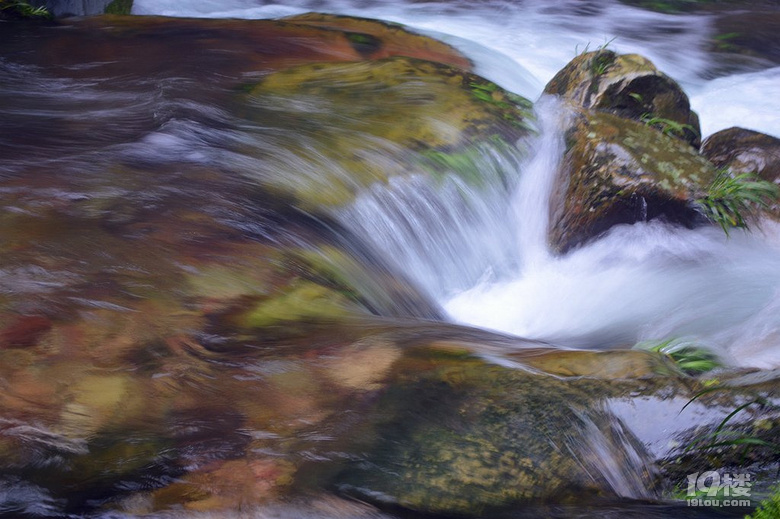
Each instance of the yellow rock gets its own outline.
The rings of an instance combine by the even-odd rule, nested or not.
[[[379,388],[379,383],[387,374],[394,363],[401,355],[401,351],[393,342],[375,338],[368,338],[341,349],[336,356],[325,360],[324,365],[326,375],[333,381],[342,386],[351,389],[370,390]]]

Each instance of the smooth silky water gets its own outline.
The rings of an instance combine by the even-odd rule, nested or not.
[[[536,104],[542,132],[531,156],[514,170],[516,159],[485,158],[488,173],[500,169],[515,182],[507,195],[501,187],[475,194],[450,183],[434,193],[419,179],[404,180],[373,188],[340,216],[346,224],[368,237],[443,305],[455,321],[547,341],[585,347],[629,346],[640,341],[685,338],[713,349],[729,364],[770,368],[780,366],[780,311],[780,229],[770,221],[750,234],[736,231],[728,239],[718,229],[689,230],[666,227],[656,222],[615,229],[606,236],[562,258],[551,257],[543,243],[547,197],[556,161],[561,154],[560,109],[547,102]],[[184,16],[257,18],[287,16],[312,10],[377,18],[404,24],[455,45],[474,61],[478,73],[530,99],[537,100],[545,83],[577,53],[605,46],[622,53],[640,53],[681,84],[691,97],[692,108],[700,114],[703,136],[736,125],[778,136],[780,132],[780,67],[742,71],[711,79],[713,66],[702,46],[712,29],[708,16],[653,13],[612,2],[491,2],[487,3],[305,2],[192,2],[184,6],[175,1],[159,2],[136,1],[133,13]]]
[[[551,254],[545,244],[547,200],[563,144],[560,130],[567,113],[554,99],[540,98],[543,85],[577,53],[604,45],[619,52],[640,52],[684,86],[701,118],[704,135],[736,124],[780,137],[780,68],[749,69],[711,80],[709,58],[701,48],[711,28],[707,16],[656,14],[611,2],[342,2],[336,1],[290,2],[135,0],[133,14],[219,18],[276,18],[314,10],[395,21],[453,44],[475,62],[476,72],[536,102],[538,136],[528,141],[529,154],[484,145],[477,161],[486,182],[478,189],[454,176],[433,183],[423,175],[401,176],[362,190],[352,203],[331,212],[338,237],[360,236],[359,254],[382,259],[384,271],[408,278],[447,312],[445,320],[569,347],[626,348],[644,340],[683,338],[712,349],[729,365],[780,368],[780,227],[768,222],[751,233],[734,230],[728,238],[717,228],[689,230],[652,222],[614,228],[606,235],[560,258]],[[311,139],[294,131],[295,114],[313,113],[319,108],[302,99],[295,106],[255,106],[258,111],[288,113],[272,125],[250,124],[221,108],[230,98],[231,69],[214,74],[180,48],[175,57],[191,68],[189,76],[144,81],[123,75],[121,63],[105,78],[89,72],[106,64],[68,62],[35,66],[0,57],[0,174],[11,180],[35,167],[40,174],[32,189],[10,181],[2,190],[6,209],[23,220],[26,227],[10,232],[11,240],[52,241],[53,261],[32,266],[8,257],[0,271],[1,297],[29,297],[29,314],[46,305],[121,312],[127,302],[147,297],[150,278],[158,291],[168,288],[167,278],[205,268],[191,258],[214,257],[222,231],[296,243],[295,220],[307,214],[286,214],[291,231],[274,214],[258,221],[256,201],[243,193],[257,180],[294,188],[300,178],[316,183],[320,169],[339,170]],[[195,376],[179,365],[159,372],[159,382],[178,369],[226,431],[222,443],[206,444],[209,426],[184,413],[168,432],[170,437],[191,437],[192,459],[241,449],[246,438],[230,434],[233,417],[223,405],[237,393],[256,389],[260,398],[280,398],[262,385],[263,376],[309,377],[305,359],[284,360],[265,352],[271,358],[229,362],[218,366],[229,373],[233,384],[217,388],[210,372]],[[101,286],[78,258],[84,249],[97,245],[79,237],[87,215],[112,213],[103,231],[119,236],[141,236],[158,230],[144,226],[155,212],[179,214],[192,238],[185,253],[163,227],[157,237],[172,244],[149,255],[120,244],[90,259],[125,276],[122,287]],[[602,461],[590,469],[609,475],[615,494],[633,499],[653,498],[630,471],[643,469],[645,461],[626,444],[632,466],[617,468],[596,425],[580,450]],[[393,517],[359,504],[346,504],[326,496],[314,503],[294,502],[234,513],[236,517]],[[36,423],[0,422],[5,434],[43,444],[35,470],[57,465],[56,453],[83,453],[86,444],[65,434],[54,435]],[[275,457],[294,437],[304,455],[319,456],[329,437],[315,425],[286,424],[275,430],[252,430],[250,435]],[[61,501],[25,479],[24,469],[0,485],[0,503],[18,505],[31,515],[57,516]],[[555,517],[716,517],[712,511],[683,510],[662,505],[616,504],[614,508],[541,510]],[[374,304],[384,315],[427,318],[423,333],[459,335],[436,323],[437,311],[383,301],[380,294]],[[399,150],[355,132],[353,143],[392,169]],[[323,405],[324,396],[302,398],[296,395],[268,412],[305,421],[305,406]],[[59,230],[38,229],[34,214],[71,206],[78,208]],[[161,318],[162,323],[127,322],[133,334],[149,326],[174,326],[184,334],[198,323]],[[152,355],[118,367],[107,361],[108,371],[159,369]],[[194,205],[221,223],[216,231],[187,212]],[[166,484],[175,478],[162,461],[148,483]],[[171,511],[158,517],[226,517],[220,514]],[[157,441],[139,432],[121,441],[141,445]],[[195,180],[180,173],[177,163],[205,172]],[[209,172],[215,167],[223,173],[218,189]],[[121,179],[104,177],[105,169],[121,173]],[[143,418],[133,418],[138,431],[146,431]],[[142,487],[146,482],[133,480],[121,484]],[[163,299],[159,315],[168,316]],[[495,343],[509,349],[512,340]],[[95,287],[83,295],[85,282]],[[126,517],[113,511],[104,517]]]

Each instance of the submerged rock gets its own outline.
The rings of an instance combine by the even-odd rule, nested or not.
[[[340,206],[352,201],[358,191],[378,182],[385,182],[393,176],[420,174],[428,175],[431,167],[460,163],[479,146],[493,142],[497,148],[513,148],[518,141],[532,133],[533,116],[529,102],[476,75],[443,64],[399,57],[351,64],[315,64],[286,69],[268,76],[250,90],[243,102],[250,106],[244,112],[245,117],[266,127],[272,123],[282,135],[294,132],[308,136],[306,140],[290,143],[298,161],[318,165],[316,169],[299,168],[294,177],[275,176],[267,179],[273,188],[291,192],[297,203],[306,208]],[[480,171],[462,172],[449,168],[455,173],[466,173],[468,181],[479,181]],[[279,169],[290,169],[286,163],[280,163]]]
[[[701,133],[698,117],[690,108],[688,96],[675,81],[658,70],[648,59],[636,54],[619,55],[609,50],[604,49],[583,53],[575,58],[553,77],[544,89],[545,93],[559,96],[581,107],[608,112],[621,117],[646,123],[668,135],[686,141],[698,150]]]
[[[632,378],[631,372],[566,372],[572,361],[589,359],[593,352],[546,352],[545,371],[523,369],[523,358],[516,358],[518,369],[494,366],[469,355],[466,349],[421,346],[411,350],[397,362],[376,409],[367,415],[369,426],[347,450],[362,453],[333,477],[333,483],[341,492],[380,504],[389,504],[427,513],[477,517],[530,505],[605,505],[615,498],[651,499],[657,496],[660,482],[668,492],[671,486],[686,486],[685,476],[667,465],[681,446],[674,442],[694,431],[712,431],[728,413],[747,398],[760,394],[764,387],[756,385],[719,395],[704,397],[685,412],[682,408],[702,387],[646,352],[604,352],[598,361],[610,366],[614,355],[651,367],[641,379]],[[647,422],[655,418],[664,424],[662,438],[658,438],[658,427]],[[769,462],[768,451],[757,457]],[[537,358],[540,352],[524,355],[520,357]],[[685,466],[693,471],[702,469],[695,464]],[[556,367],[555,357],[561,357],[562,367]],[[667,469],[676,479],[666,480]]]
[[[566,135],[566,149],[551,199],[549,241],[555,251],[564,252],[586,242],[618,224],[626,224],[658,218],[693,227],[704,220],[693,205],[693,201],[705,195],[707,187],[716,176],[715,167],[688,146],[641,123],[602,112],[593,112],[585,110],[574,113]]]

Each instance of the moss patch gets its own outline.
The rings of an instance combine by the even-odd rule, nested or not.
[[[286,179],[282,174],[270,180],[277,187],[292,191],[303,206],[338,206],[350,202],[359,190],[376,182],[385,182],[391,177],[420,170],[420,154],[442,152],[450,155],[462,152],[470,145],[495,134],[508,143],[530,133],[529,122],[533,118],[529,101],[505,91],[477,76],[449,66],[408,58],[390,58],[382,60],[356,63],[304,65],[269,75],[248,93],[248,118],[266,123],[270,122],[305,138],[288,143],[296,155],[312,165],[312,172],[298,166],[295,178]],[[289,167],[285,164],[278,164],[281,171]],[[375,103],[380,96],[383,103]]]
[[[114,0],[106,6],[104,10],[104,14],[126,15],[130,15],[132,10],[133,0]]]

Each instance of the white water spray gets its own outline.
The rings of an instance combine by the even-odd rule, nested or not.
[[[422,178],[401,179],[369,191],[340,216],[349,225],[368,236],[411,277],[440,299],[454,319],[462,322],[575,346],[596,347],[629,346],[640,340],[683,336],[716,349],[735,365],[780,366],[780,240],[777,228],[767,225],[764,233],[734,232],[729,240],[716,228],[693,231],[652,223],[617,227],[607,235],[563,257],[552,257],[544,246],[547,212],[546,205],[556,161],[560,158],[561,137],[554,132],[556,115],[541,99],[538,109],[543,132],[534,156],[518,170],[520,185],[513,199],[496,189],[479,193],[451,178],[435,189]],[[639,52],[680,83],[691,95],[692,107],[700,113],[704,136],[734,124],[780,137],[780,94],[777,68],[708,80],[713,65],[704,49],[712,29],[708,16],[659,14],[627,6],[616,1],[588,2],[569,0],[553,4],[536,0],[436,3],[341,0],[291,0],[280,3],[239,0],[223,1],[135,0],[133,13],[181,16],[272,18],[314,11],[370,17],[401,23],[448,41],[474,60],[477,73],[531,99],[537,99],[545,83],[577,53],[606,44],[618,52]]]

